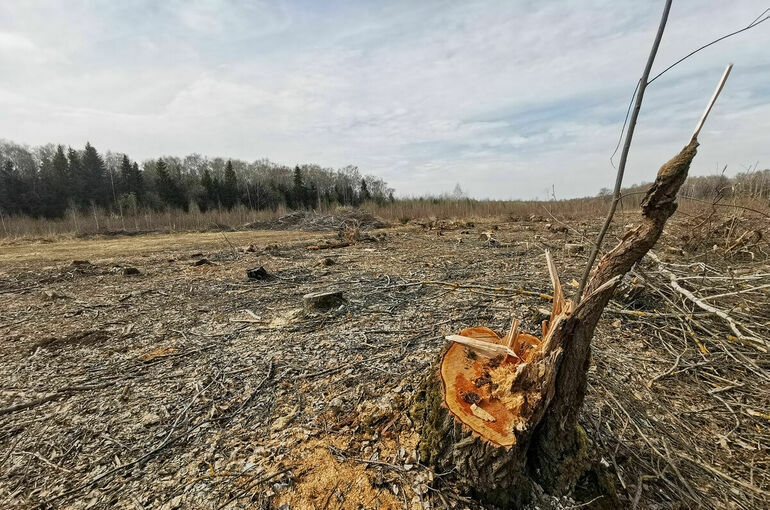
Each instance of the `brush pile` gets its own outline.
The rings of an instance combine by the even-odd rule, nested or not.
[[[337,209],[334,213],[323,214],[312,211],[297,211],[281,216],[275,220],[254,222],[244,225],[243,229],[266,230],[292,230],[315,231],[327,231],[344,230],[350,228],[357,228],[363,230],[382,228],[387,227],[386,223],[365,210],[348,208]]]

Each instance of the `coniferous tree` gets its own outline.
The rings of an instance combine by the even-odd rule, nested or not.
[[[84,197],[89,204],[105,206],[109,203],[110,194],[108,190],[105,165],[103,160],[94,147],[87,142],[86,144],[82,159],[83,176],[85,177],[85,182]]]
[[[69,193],[69,183],[67,159],[62,146],[58,146],[55,151],[52,157],[47,154],[41,155],[40,172],[40,176],[39,209],[44,216],[51,218],[61,217],[66,210]]]
[[[205,210],[211,209],[216,207],[218,203],[216,185],[214,179],[212,178],[210,170],[208,168],[204,168],[201,178],[201,185],[203,189],[203,195],[199,201],[202,205],[202,209]]]
[[[20,194],[23,187],[23,183],[15,170],[13,163],[7,159],[0,167],[0,209],[7,214],[16,214],[22,212],[19,201]]]
[[[55,179],[56,183],[55,187],[61,195],[61,199],[66,205],[66,199],[72,191],[71,178],[67,157],[63,145],[58,145],[52,161],[53,173],[53,178]]]
[[[162,201],[168,206],[174,208],[180,208],[186,211],[188,207],[187,201],[183,190],[175,178],[171,175],[165,162],[160,158],[156,164],[157,182],[157,191]]]
[[[237,179],[232,163],[229,159],[225,167],[224,181],[222,187],[222,205],[230,210],[237,203]]]
[[[76,207],[83,207],[87,204],[86,189],[88,184],[84,173],[79,154],[73,149],[69,147],[67,156],[68,158],[68,174],[70,178],[70,192],[69,201]]]
[[[132,187],[133,170],[129,158],[124,154],[121,160],[120,169],[120,176],[118,180],[117,193],[120,195],[127,194],[133,192]]]
[[[305,192],[302,172],[301,168],[297,165],[294,170],[293,189],[290,206],[297,209],[304,206],[305,200]]]
[[[144,194],[144,183],[142,171],[140,169],[138,164],[135,161],[132,165],[131,174],[131,192],[135,193],[137,200],[141,202]]]

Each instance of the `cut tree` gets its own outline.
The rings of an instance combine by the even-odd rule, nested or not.
[[[667,221],[676,210],[676,194],[685,180],[698,146],[697,135],[730,71],[729,65],[692,138],[679,154],[663,165],[641,204],[642,223],[625,234],[620,243],[600,260],[577,305],[565,298],[550,254],[545,254],[554,291],[550,321],[543,321],[541,338],[519,332],[517,320],[502,338],[486,327],[474,327],[448,337],[451,342],[422,384],[413,409],[413,415],[421,438],[419,448],[422,461],[453,478],[462,491],[484,502],[506,508],[521,506],[544,494],[561,495],[569,492],[590,467],[587,437],[577,421],[586,391],[591,339],[600,317],[621,278],[650,250],[659,238]],[[613,494],[603,486],[608,509],[613,507]]]

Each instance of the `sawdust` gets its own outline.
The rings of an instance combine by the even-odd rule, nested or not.
[[[278,493],[273,501],[275,508],[287,504],[294,508],[334,508],[354,510],[361,508],[378,508],[384,510],[405,508],[405,501],[411,500],[412,496],[408,487],[405,495],[403,485],[393,485],[389,483],[377,482],[377,475],[366,463],[353,460],[339,461],[330,450],[329,445],[345,450],[347,445],[343,440],[311,440],[304,444],[295,459],[297,473],[304,473],[292,486]],[[389,450],[388,445],[384,444],[383,451]],[[421,508],[419,504],[413,508]]]

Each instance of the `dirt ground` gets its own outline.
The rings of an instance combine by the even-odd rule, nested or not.
[[[444,346],[444,336],[478,324],[504,331],[513,315],[523,320],[524,331],[536,332],[551,291],[543,251],[551,248],[568,292],[586,260],[585,254],[564,244],[584,244],[583,233],[595,233],[599,224],[512,219],[413,224],[370,231],[371,238],[333,249],[307,250],[306,246],[338,241],[335,232],[261,231],[14,242],[0,245],[0,508],[347,508],[481,508],[455,491],[451,483],[419,462],[416,435],[408,411],[415,389]],[[596,335],[583,420],[598,463],[608,470],[625,508],[768,508],[770,426],[767,337],[770,326],[768,244],[753,237],[726,252],[731,241],[709,238],[726,224],[679,217],[655,250],[662,259],[661,266],[650,262],[628,278],[604,316]],[[689,291],[714,297],[708,304],[729,310],[745,337],[735,338],[725,320],[706,314],[670,288],[664,269],[674,273]],[[342,290],[347,302],[328,310],[303,310],[302,295],[323,290]],[[272,278],[247,282],[246,267],[263,265]],[[752,229],[739,223],[729,240]],[[585,502],[565,498],[565,509]],[[607,245],[623,233],[620,225]]]

